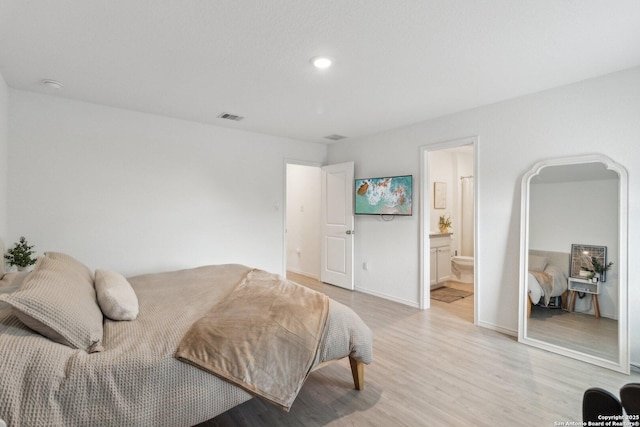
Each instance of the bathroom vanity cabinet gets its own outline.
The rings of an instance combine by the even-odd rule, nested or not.
[[[430,234],[430,284],[431,288],[437,287],[450,278],[451,272],[451,237],[452,233],[443,233],[441,234]]]

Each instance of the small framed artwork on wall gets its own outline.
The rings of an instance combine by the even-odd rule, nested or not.
[[[446,183],[442,182],[434,182],[434,209],[446,209],[446,193],[447,189],[446,187]]]

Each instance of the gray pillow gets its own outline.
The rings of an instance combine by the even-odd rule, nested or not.
[[[125,277],[118,273],[113,271],[103,270],[98,269],[95,273],[95,286],[98,303],[104,315],[113,320],[135,320],[138,314],[139,309],[137,297],[133,289]]]
[[[90,353],[102,350],[103,316],[97,304],[91,271],[84,265],[68,255],[48,251],[43,257],[39,258],[34,270],[28,275],[20,288],[13,293],[0,295],[0,301],[4,301],[11,305],[17,317],[31,329],[55,341]]]

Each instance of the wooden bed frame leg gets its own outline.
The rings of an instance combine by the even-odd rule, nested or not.
[[[569,296],[569,291],[567,290],[565,290],[561,297],[562,301],[562,308],[568,310]]]
[[[356,360],[350,356],[349,358],[354,384],[356,390],[364,390],[364,363],[360,362]]]

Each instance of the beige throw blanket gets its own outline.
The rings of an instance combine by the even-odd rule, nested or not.
[[[532,270],[528,270],[537,280],[544,291],[544,301],[546,306],[548,306],[553,290],[553,276],[549,274],[542,271]]]
[[[324,295],[299,285],[284,280],[279,276],[259,270],[252,270],[221,302],[216,305],[203,317],[194,323],[181,340],[175,355],[178,359],[196,366],[230,382],[257,396],[264,398],[288,411],[307,377],[317,357],[327,321],[329,309],[329,299]]]

